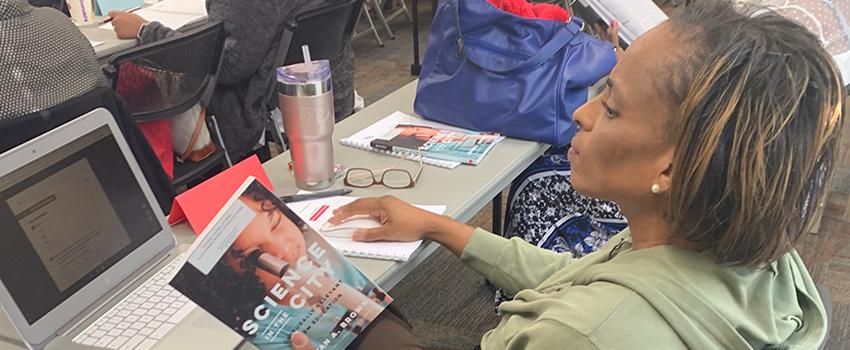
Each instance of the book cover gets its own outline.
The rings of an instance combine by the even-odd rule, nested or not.
[[[251,176],[234,194],[191,248],[186,262],[170,283],[175,288],[260,349],[290,349],[290,335],[297,330],[304,332],[318,349],[344,349],[392,302],[391,298],[353,265],[257,180]]]
[[[498,142],[505,137],[498,134],[481,132],[466,132],[446,130],[440,130],[437,134],[432,137],[421,147],[423,155],[434,158],[461,162],[466,164],[477,165],[495,145]]]
[[[460,130],[441,129],[425,125],[409,124],[398,124],[384,135],[377,137],[370,142],[370,146],[380,150],[404,153],[413,156],[421,155],[428,158],[457,162],[474,165],[480,163],[492,147],[503,138],[500,134]]]
[[[370,143],[371,146],[377,149],[389,151],[415,152],[440,131],[436,129],[426,126],[407,124],[399,124],[384,135],[374,139]]]

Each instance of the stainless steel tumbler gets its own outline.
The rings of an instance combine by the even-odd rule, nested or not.
[[[284,129],[289,142],[296,184],[299,188],[307,190],[317,190],[331,186],[334,181],[333,136],[334,121],[334,103],[329,60],[310,61],[305,54],[305,62],[277,68],[279,107],[283,117]]]

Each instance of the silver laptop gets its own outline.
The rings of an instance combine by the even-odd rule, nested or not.
[[[33,349],[84,349],[91,348],[124,349],[176,348],[207,343],[215,348],[231,348],[239,342],[239,337],[166,284],[183,262],[173,234],[128,146],[109,111],[100,108],[0,155],[0,304],[20,338],[17,344]]]

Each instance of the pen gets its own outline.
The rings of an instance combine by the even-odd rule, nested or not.
[[[130,13],[135,11],[141,9],[141,6],[137,6],[126,10],[123,11]],[[111,22],[113,19],[113,17],[110,17],[107,19],[100,23],[103,24]]]
[[[346,195],[352,192],[352,190],[347,188],[342,189],[312,193],[281,196],[280,198],[282,201],[288,203],[329,197]]]

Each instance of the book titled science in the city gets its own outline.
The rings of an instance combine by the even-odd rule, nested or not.
[[[187,261],[169,284],[175,288],[260,349],[290,349],[290,335],[296,331],[304,332],[317,349],[345,349],[393,300],[293,212],[281,200],[251,176],[237,190],[196,241],[188,253]]]

